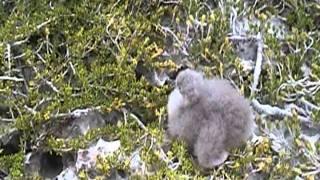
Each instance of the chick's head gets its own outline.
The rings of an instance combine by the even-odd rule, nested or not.
[[[203,81],[203,75],[200,73],[193,70],[188,69],[179,73],[176,79],[176,86],[179,91],[184,98],[191,103],[195,102],[199,99],[200,95],[200,88],[198,88],[202,85]]]

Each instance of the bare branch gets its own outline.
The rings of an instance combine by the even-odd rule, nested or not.
[[[173,31],[168,27],[160,26],[161,30],[165,32],[167,32],[173,36],[176,41],[177,41],[180,46],[182,46],[182,43]]]
[[[257,55],[256,64],[254,72],[254,77],[253,82],[251,88],[251,96],[254,95],[254,94],[257,89],[258,83],[259,83],[259,79],[261,71],[263,57],[262,53],[263,55],[263,43],[260,32],[257,37],[258,37],[258,41],[256,42],[258,42]]]
[[[21,54],[13,57],[14,61],[16,59],[19,59],[25,56],[27,54],[25,53],[21,53]]]
[[[254,40],[259,41],[261,37],[253,35],[248,35],[244,36],[238,35],[232,35],[230,33],[228,39],[236,41],[247,41]]]
[[[160,0],[160,3],[167,4],[179,4],[182,2],[180,0],[174,1],[175,0],[170,0],[164,1],[166,0]]]
[[[6,58],[8,59],[8,63],[9,75],[11,74],[11,46],[8,42],[6,47],[8,48],[6,48],[5,57]]]
[[[59,118],[74,117],[79,117],[85,115],[87,115],[90,111],[99,110],[102,108],[99,106],[90,108],[82,109],[75,109],[74,111],[67,113],[58,113],[52,116],[51,118],[57,119]]]
[[[36,26],[37,29],[39,29],[43,27],[44,26],[45,26],[50,23],[53,19],[50,19]]]
[[[26,105],[24,105],[24,108],[33,115],[34,115],[38,112],[36,111],[32,108],[31,108]]]
[[[320,174],[320,168],[319,166],[316,170],[304,173],[301,175],[305,177],[306,176],[310,176]]]
[[[26,38],[22,40],[18,41],[17,41],[13,43],[12,42],[12,46],[18,46],[22,44],[27,42],[29,39],[29,37]]]
[[[300,101],[306,105],[307,106],[311,108],[312,109],[314,109],[318,111],[320,110],[320,107],[308,101],[303,97]]]
[[[137,116],[132,113],[129,113],[130,117],[132,117],[138,124],[143,130],[148,131],[148,129],[146,127],[140,120]]]
[[[18,82],[22,82],[25,80],[22,78],[13,77],[5,76],[0,76],[0,81],[3,80],[13,81]]]
[[[15,122],[15,119],[3,118],[0,117],[0,121],[9,123],[14,122]]]
[[[278,107],[262,104],[261,104],[255,99],[252,100],[252,105],[255,110],[259,113],[271,116],[278,116],[283,118],[286,117],[293,117],[293,115],[291,111],[291,109],[282,109]],[[298,119],[302,122],[311,122],[310,119],[307,118],[302,116],[298,116]]]
[[[44,79],[44,82],[49,86],[50,86],[53,91],[57,93],[61,93],[60,92],[57,88],[57,87],[54,86],[52,82]]]

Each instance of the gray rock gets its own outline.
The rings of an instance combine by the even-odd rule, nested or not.
[[[39,175],[44,178],[53,178],[63,171],[63,159],[62,155],[58,155],[57,153],[53,152],[48,152],[36,151],[27,154],[25,160],[25,173],[30,176],[32,176],[36,174]]]
[[[8,132],[2,135],[0,135],[0,149],[4,149],[3,150],[0,154],[6,155],[13,154],[19,152],[20,148],[20,139],[21,135],[22,135],[20,131],[14,128]]]
[[[116,118],[110,115],[111,120],[107,118],[109,116],[105,117],[97,110],[92,109],[88,108],[89,109],[79,109],[75,110],[65,117],[61,124],[58,125],[54,131],[53,129],[53,135],[56,137],[62,138],[69,139],[81,136],[81,135],[85,135],[90,129],[100,128],[106,125],[106,121],[110,120],[110,122],[115,120],[114,119]],[[49,129],[53,125],[47,125]]]
[[[77,155],[76,161],[74,163],[70,163],[70,161],[66,160],[64,162],[65,169],[59,174],[56,174],[56,178],[61,180],[66,179],[72,178],[73,179],[79,179],[75,176],[79,173],[80,170],[85,170],[88,174],[88,175],[91,179],[95,179],[96,176],[101,174],[96,168],[96,160],[98,156],[103,158],[104,157],[111,155],[113,152],[117,151],[120,147],[120,141],[107,142],[102,139],[99,139],[99,140],[86,149],[82,149],[78,150]],[[110,172],[110,176],[109,178],[105,177],[108,179],[125,179],[126,175],[123,174],[125,173],[120,173],[120,171],[114,169]],[[69,163],[67,166],[68,161]]]

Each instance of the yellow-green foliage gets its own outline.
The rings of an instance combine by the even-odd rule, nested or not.
[[[167,155],[169,159],[177,158],[181,164],[177,170],[171,170],[159,155],[164,132],[163,125],[166,115],[165,107],[168,94],[172,88],[168,85],[154,87],[145,78],[137,79],[135,71],[138,62],[143,61],[148,68],[157,70],[166,69],[176,70],[175,61],[185,59],[181,54],[165,59],[160,55],[165,51],[174,51],[182,47],[183,29],[189,27],[192,40],[188,49],[189,56],[187,58],[194,66],[203,68],[206,74],[227,77],[232,70],[237,75],[231,78],[246,96],[250,96],[250,87],[253,77],[244,72],[234,51],[233,46],[227,36],[230,31],[228,14],[233,6],[240,12],[245,9],[243,0],[235,2],[228,1],[224,4],[226,12],[222,12],[219,3],[195,0],[186,0],[170,2],[160,1],[132,0],[91,0],[25,1],[19,0],[0,4],[0,75],[8,75],[26,79],[26,82],[0,81],[0,94],[7,98],[0,103],[11,107],[16,115],[13,125],[24,132],[22,144],[28,139],[36,139],[44,123],[55,124],[55,113],[64,113],[79,108],[102,106],[101,111],[107,113],[124,107],[130,111],[139,114],[146,126],[145,130],[132,118],[128,118],[126,123],[123,119],[116,125],[111,125],[92,130],[87,135],[66,141],[49,135],[45,140],[45,148],[59,152],[64,149],[76,149],[86,147],[90,142],[98,137],[105,137],[112,140],[119,139],[122,145],[119,154],[129,156],[135,149],[140,148],[140,156],[147,166],[147,170],[157,172],[148,174],[151,179],[204,178],[200,170],[195,167],[182,142],[175,142]],[[313,49],[320,49],[319,26],[315,19],[320,17],[319,4],[296,1],[287,1],[291,7],[283,13],[280,6],[275,7],[272,1],[259,1],[247,10],[249,17],[256,17],[263,22],[272,16],[278,14],[287,17],[288,32],[281,44],[274,36],[266,34],[264,38],[265,47],[264,54],[281,66],[277,68],[268,63],[260,78],[260,92],[254,95],[264,103],[281,105],[286,94],[296,90],[288,87],[278,94],[278,87],[291,78],[302,79],[302,73],[300,68],[306,60],[310,61],[313,80],[319,80],[320,68],[319,52],[305,53],[305,43],[310,43],[310,36],[313,40]],[[272,179],[282,177],[290,178],[301,174],[301,167],[292,168],[290,159],[295,158],[300,148],[307,146],[298,140],[299,128],[296,122],[297,117],[284,121],[296,137],[295,151],[277,154],[271,150],[270,139],[264,137],[260,143],[247,145],[246,149],[236,150],[230,158],[231,164],[224,165],[212,171],[211,175],[229,179],[242,179],[248,176],[247,172],[249,164]],[[0,166],[9,169],[12,177],[20,178],[23,174],[23,150],[18,154],[0,157]],[[99,159],[97,168],[106,175],[111,168],[116,167],[128,171],[128,161],[116,162],[114,155],[106,159]],[[295,47],[301,51],[281,55],[280,50],[283,44]],[[47,101],[46,105],[31,112],[26,107],[34,108],[43,100]],[[34,72],[24,78],[16,69]],[[46,81],[50,82],[58,91],[47,85],[45,89],[38,87]],[[320,92],[313,96],[313,102],[320,102]],[[13,95],[16,88],[27,96]],[[320,112],[314,112],[314,119],[320,121]],[[86,172],[81,172],[78,177],[86,178]],[[8,46],[11,53],[8,59]]]

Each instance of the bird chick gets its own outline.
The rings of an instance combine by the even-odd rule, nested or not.
[[[184,98],[186,104],[187,103],[196,103],[199,99],[201,96],[199,87],[200,87],[203,85],[204,79],[203,75],[198,72],[190,70],[191,69],[187,69],[179,73],[176,79],[176,85],[179,91]]]
[[[188,109],[194,109],[193,106],[198,102],[200,97],[201,97],[199,89],[197,86],[198,82],[200,85],[203,81],[203,77],[200,73],[193,71],[187,69],[179,73],[176,79],[176,88],[170,93],[167,107],[168,111],[168,129],[167,133],[169,137],[173,139],[178,138],[183,140],[187,142],[187,145],[191,145],[194,140],[198,135],[197,128],[199,126],[193,126],[194,130],[190,131],[192,128],[194,122],[193,118],[185,117],[189,115],[192,116],[197,115],[195,111],[190,112]],[[188,148],[193,148],[192,145]],[[188,130],[190,132],[184,132]]]
[[[201,73],[188,69],[179,73],[176,79],[176,87],[169,96],[168,105],[168,126],[167,133],[169,138],[173,139],[177,138],[183,140],[187,144],[188,148],[197,159],[198,164],[203,168],[212,168],[223,163],[227,159],[229,152],[232,148],[238,147],[246,141],[251,136],[254,124],[252,113],[248,101],[235,90],[228,81],[220,79],[206,79]]]

